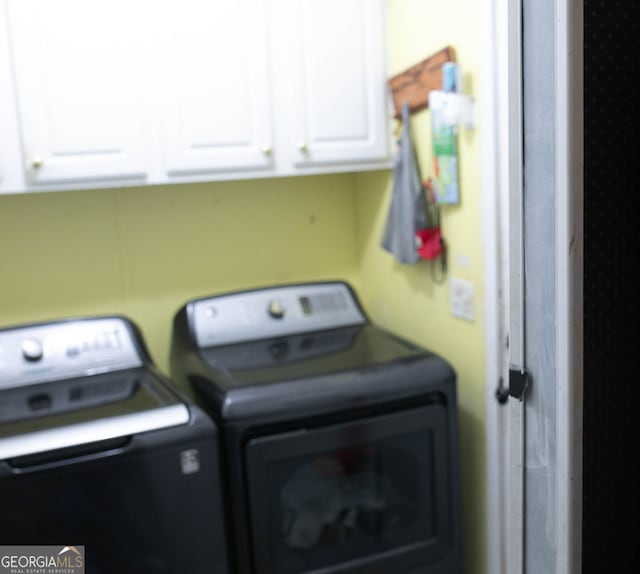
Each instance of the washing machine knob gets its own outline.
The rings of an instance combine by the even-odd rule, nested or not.
[[[29,338],[31,339],[26,339],[22,342],[21,347],[23,358],[27,361],[31,362],[35,362],[41,359],[43,355],[43,347],[41,342],[37,339]]]
[[[268,313],[272,318],[277,319],[282,319],[285,314],[285,307],[277,300],[272,300],[268,306]]]

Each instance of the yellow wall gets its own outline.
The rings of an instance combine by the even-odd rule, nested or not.
[[[457,370],[462,458],[464,533],[466,573],[478,574],[486,571],[486,490],[484,317],[483,264],[481,225],[480,139],[478,133],[482,126],[474,131],[460,130],[459,147],[461,204],[456,206],[444,206],[441,211],[443,232],[448,246],[448,273],[444,284],[434,282],[430,262],[421,262],[416,265],[399,265],[380,245],[391,195],[392,176],[387,172],[364,173],[356,175],[357,254],[361,296],[365,307],[375,321],[444,356]],[[464,77],[464,91],[477,97],[476,88],[480,71],[478,28],[475,3],[458,0],[443,2],[432,0],[387,0],[390,25],[391,75],[402,71],[448,45],[453,46]],[[451,317],[449,305],[449,280],[452,276],[472,281],[474,286],[475,321],[471,323]],[[426,110],[412,115],[411,128],[422,177],[432,175],[430,111]]]
[[[232,182],[0,196],[0,326],[86,314],[123,313],[140,325],[154,359],[166,371],[172,314],[190,298],[224,291],[282,282],[344,278],[356,284],[355,265],[353,175],[339,175]]]

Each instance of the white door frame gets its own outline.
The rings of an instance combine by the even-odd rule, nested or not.
[[[520,28],[512,23],[520,18],[520,3],[507,0],[481,0],[480,15],[481,58],[484,66],[482,70],[480,118],[483,155],[483,233],[486,323],[485,337],[486,345],[487,502],[487,529],[488,557],[487,572],[494,574],[510,574],[509,564],[522,559],[522,515],[518,535],[509,521],[510,485],[509,461],[510,405],[497,402],[496,392],[499,387],[506,391],[509,382],[510,346],[522,350],[522,340],[518,333],[511,333],[510,317],[520,316],[522,310],[514,309],[509,312],[510,301],[517,300],[510,292],[510,288],[522,289],[521,261],[517,266],[519,280],[515,281],[510,272],[515,266],[510,259],[514,253],[521,253],[521,233],[515,239],[520,249],[509,251],[510,235],[516,229],[508,224],[511,218],[509,196],[512,187],[521,197],[522,181],[522,137],[521,82],[519,35]]]

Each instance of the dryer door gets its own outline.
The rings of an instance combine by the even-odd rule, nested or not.
[[[448,561],[453,537],[451,467],[450,438],[447,431],[447,410],[444,404],[433,404],[343,423],[251,439],[247,444],[245,456],[249,496],[254,570],[257,574],[294,574],[312,572],[402,572],[413,566]]]

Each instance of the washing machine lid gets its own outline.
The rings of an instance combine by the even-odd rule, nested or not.
[[[203,349],[197,355],[203,366],[200,376],[193,378],[201,391],[210,396],[216,403],[222,418],[239,418],[271,413],[302,413],[321,409],[360,406],[382,401],[398,400],[426,394],[454,381],[456,376],[449,364],[436,354],[412,344],[374,325],[367,324]]]
[[[0,330],[0,460],[30,455],[102,441],[187,423],[190,417],[189,409],[150,363],[134,325],[124,318],[117,317],[77,319],[23,326]]]
[[[0,392],[0,460],[30,455],[123,437],[168,427],[185,424],[189,421],[189,411],[186,405],[158,380],[157,376],[144,368],[130,370],[12,388]]]
[[[340,373],[357,371],[362,372],[375,368],[424,356],[428,352],[394,336],[387,332],[370,324],[301,334],[209,348],[201,350],[200,357],[208,366],[225,370],[231,376],[219,383],[221,387],[236,388],[246,386],[255,386],[314,377],[324,377]]]

